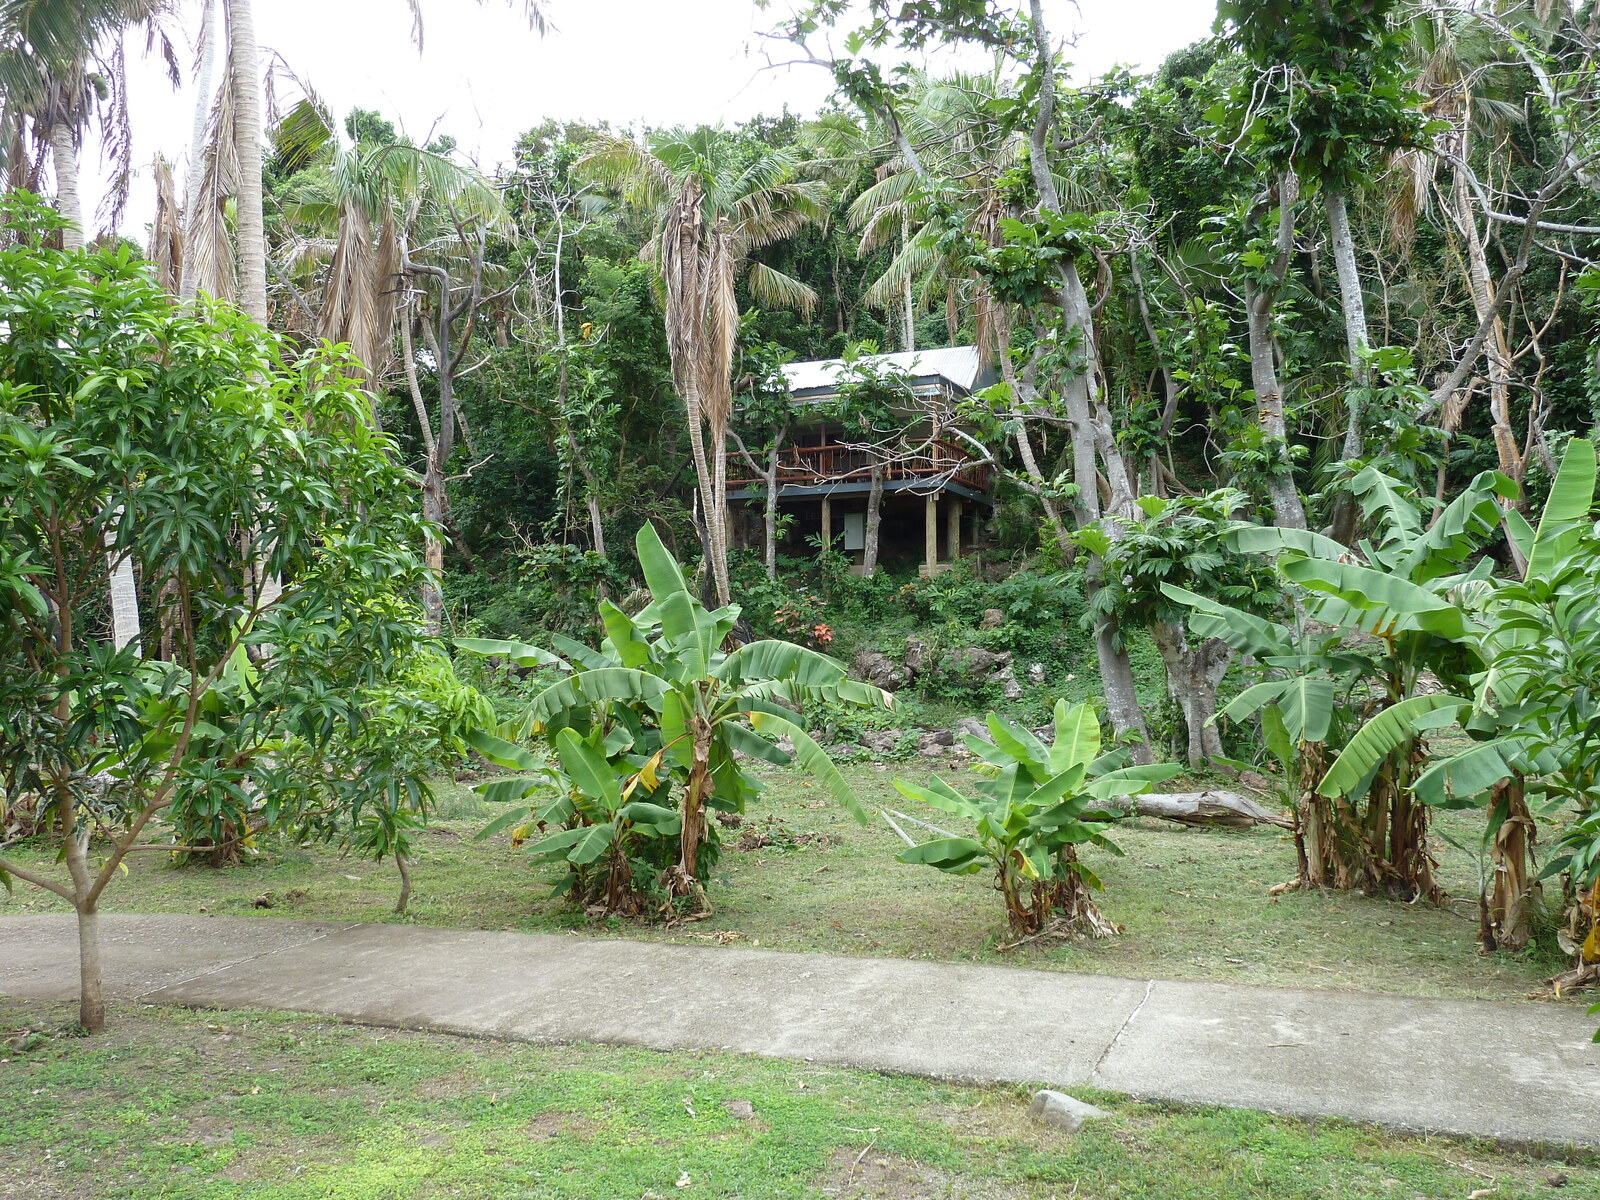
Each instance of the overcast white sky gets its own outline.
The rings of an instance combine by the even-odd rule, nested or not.
[[[821,69],[807,65],[767,71],[764,47],[755,34],[775,23],[773,12],[759,12],[751,0],[548,0],[553,30],[543,40],[530,32],[519,8],[501,0],[423,0],[426,48],[420,56],[412,44],[406,0],[255,0],[257,31],[263,50],[275,51],[342,116],[354,106],[377,109],[419,140],[435,128],[456,137],[463,152],[488,170],[507,158],[516,135],[547,117],[657,126],[736,121],[759,113],[812,112],[827,97],[829,80]],[[1087,80],[1119,62],[1150,70],[1168,53],[1209,33],[1215,0],[1046,0],[1046,16],[1057,38],[1077,34],[1074,77]],[[152,63],[135,63],[130,83],[137,177],[123,230],[141,241],[154,204],[148,166],[157,150],[176,163],[185,161],[195,101],[192,87],[173,92]],[[86,208],[98,202],[103,174],[91,145],[83,162]],[[187,46],[198,30],[199,0],[184,0],[174,29]],[[774,10],[787,10],[786,0],[774,0]]]

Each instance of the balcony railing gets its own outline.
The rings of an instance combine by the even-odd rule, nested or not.
[[[787,486],[813,487],[833,483],[856,483],[870,480],[874,463],[881,460],[884,482],[931,480],[941,478],[984,492],[989,490],[991,477],[989,465],[975,462],[970,454],[955,445],[939,439],[931,439],[883,460],[863,448],[834,444],[786,447],[780,452],[777,479],[780,489]],[[728,455],[728,486],[741,489],[765,484],[763,477],[749,473],[748,465],[738,456]]]

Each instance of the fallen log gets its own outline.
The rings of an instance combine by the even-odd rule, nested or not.
[[[1293,822],[1284,814],[1268,809],[1249,797],[1232,791],[1208,790],[1195,792],[1171,793],[1151,793],[1130,797],[1117,798],[1113,803],[1126,814],[1167,820],[1188,825],[1216,825],[1235,828],[1246,828],[1258,824],[1269,824],[1284,828],[1293,828]]]

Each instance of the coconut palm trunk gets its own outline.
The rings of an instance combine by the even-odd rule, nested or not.
[[[199,60],[196,77],[197,94],[191,128],[189,160],[185,181],[183,231],[186,244],[194,230],[206,172],[206,132],[214,101],[214,76],[218,41],[217,0],[204,0],[199,37]],[[186,300],[193,299],[197,289],[196,279],[190,256],[186,254],[180,275],[179,296]]]
[[[239,170],[236,194],[236,216],[239,292],[239,306],[249,315],[265,324],[269,316],[266,288],[266,248],[263,212],[262,173],[263,158],[259,53],[254,30],[252,0],[227,0],[230,56],[230,85],[234,106],[234,133]]]
[[[70,223],[62,231],[62,245],[67,250],[81,249],[85,244],[83,211],[78,172],[76,135],[70,124],[65,119],[57,119],[51,123],[50,138],[52,162],[56,183],[56,198],[58,211]]]

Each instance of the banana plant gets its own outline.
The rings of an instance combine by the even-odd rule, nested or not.
[[[1468,666],[1449,678],[1446,692],[1414,696],[1377,714],[1358,731],[1324,777],[1319,790],[1330,798],[1350,794],[1374,765],[1434,726],[1460,724],[1474,740],[1472,746],[1432,763],[1410,783],[1415,797],[1427,805],[1484,806],[1494,879],[1483,904],[1480,939],[1487,948],[1519,948],[1527,943],[1534,817],[1530,793],[1542,814],[1570,806],[1577,814],[1539,878],[1565,873],[1576,892],[1595,888],[1600,881],[1600,707],[1594,684],[1600,676],[1600,541],[1593,524],[1596,460],[1594,444],[1577,439],[1569,443],[1536,531],[1514,511],[1506,513],[1506,528],[1527,568],[1522,579],[1473,582],[1454,591],[1460,627],[1451,641]],[[1600,917],[1590,915],[1587,928],[1571,931],[1580,970],[1600,963]]]
[[[1108,937],[1116,931],[1094,904],[1089,889],[1102,887],[1099,878],[1077,856],[1077,847],[1091,844],[1118,855],[1122,852],[1103,833],[1121,813],[1105,803],[1115,798],[1136,795],[1179,772],[1174,764],[1126,767],[1128,753],[1121,749],[1102,755],[1099,719],[1088,703],[1073,707],[1059,700],[1054,707],[1054,739],[1048,747],[1029,731],[991,713],[986,720],[993,742],[968,734],[965,743],[993,771],[968,798],[937,777],[926,787],[897,779],[894,785],[903,795],[972,822],[972,836],[956,835],[890,810],[883,815],[909,845],[896,856],[903,863],[931,866],[948,874],[962,875],[991,870],[1005,903],[1010,930],[1019,937],[1041,933],[1058,922],[1066,930]],[[894,818],[899,818],[943,835],[918,844]]]
[[[561,748],[563,731],[571,730],[665,807],[672,807],[678,818],[676,859],[662,869],[659,882],[668,894],[703,910],[709,907],[702,883],[718,849],[715,825],[707,821],[707,810],[741,812],[761,786],[740,760],[755,759],[778,765],[796,764],[816,777],[859,822],[867,816],[833,761],[799,724],[796,712],[806,700],[888,707],[893,701],[883,690],[847,678],[843,663],[807,648],[772,639],[728,647],[740,611],[736,605],[708,611],[691,591],[681,569],[648,524],[636,538],[636,552],[653,600],[632,617],[603,599],[598,614],[606,634],[597,649],[553,635],[553,652],[513,642],[460,638],[456,645],[471,652],[505,656],[523,666],[562,667],[568,674],[535,696],[519,717],[477,741],[503,758],[521,742],[540,737]],[[786,739],[793,750],[781,749],[776,738]]]
[[[1234,720],[1261,713],[1265,744],[1295,777],[1299,886],[1373,889],[1405,898],[1443,899],[1427,847],[1427,809],[1414,801],[1410,785],[1426,761],[1425,732],[1454,718],[1450,704],[1418,688],[1428,673],[1448,683],[1471,669],[1472,659],[1461,643],[1469,626],[1457,598],[1487,579],[1493,563],[1485,557],[1469,565],[1502,525],[1501,501],[1515,494],[1509,479],[1486,471],[1427,521],[1408,486],[1370,466],[1349,485],[1379,534],[1351,549],[1311,531],[1251,526],[1235,530],[1227,538],[1233,550],[1271,555],[1280,574],[1299,595],[1300,622],[1296,628],[1267,621],[1178,589],[1166,588],[1168,595],[1191,606],[1191,631],[1221,638],[1263,665],[1272,676],[1245,690],[1222,713]],[[1374,756],[1344,755],[1358,731],[1387,712],[1388,722],[1411,731]],[[1343,757],[1343,787],[1333,792],[1326,785],[1327,772]]]

